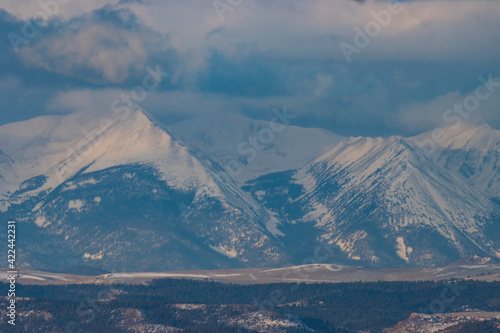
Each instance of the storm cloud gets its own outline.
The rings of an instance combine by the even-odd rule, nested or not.
[[[472,92],[480,84],[479,77],[490,77],[500,81],[500,1],[408,1],[402,2],[329,0],[221,1],[92,1],[44,0],[38,1],[4,1],[0,7],[0,31],[2,35],[0,65],[3,75],[0,79],[0,124],[52,113],[71,112],[81,109],[108,112],[111,101],[140,84],[148,66],[160,66],[169,76],[139,105],[168,124],[208,112],[237,112],[255,118],[268,120],[271,108],[286,105],[296,116],[297,125],[325,128],[343,135],[410,135],[441,125],[445,111]],[[499,90],[482,103],[471,118],[484,120],[495,126],[500,126]]]

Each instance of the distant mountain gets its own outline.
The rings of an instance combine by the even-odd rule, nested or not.
[[[0,145],[12,159],[12,172],[3,177],[6,184],[0,191],[3,215],[17,219],[19,226],[19,265],[54,269],[91,263],[102,268],[134,271],[143,270],[176,269],[276,265],[284,260],[283,251],[274,244],[274,219],[248,195],[238,188],[219,166],[189,148],[141,111],[136,111],[125,117],[116,116],[108,118],[78,114],[65,116],[50,116],[0,127]],[[86,137],[81,133],[86,130],[90,134]]]
[[[234,113],[216,113],[177,123],[171,127],[172,131],[182,137],[188,142],[220,164],[240,184],[269,173],[285,171],[302,167],[308,159],[321,151],[325,146],[339,141],[344,138],[322,129],[304,128],[293,126],[293,119],[282,120],[271,113],[270,120],[274,117],[275,121],[254,120]]]
[[[500,256],[499,241],[494,232],[498,227],[499,207],[477,190],[464,183],[402,137],[385,138],[348,138],[326,150],[322,155],[311,160],[307,166],[293,172],[283,173],[272,176],[268,175],[248,183],[244,189],[251,192],[257,200],[270,209],[275,211],[281,219],[299,223],[312,223],[319,232],[317,238],[334,245],[339,250],[339,255],[366,265],[383,266],[406,263],[415,266],[432,265],[475,254],[494,256]]]
[[[294,127],[273,121],[269,122],[232,115],[209,116],[185,121],[167,129],[141,110],[122,115],[77,114],[41,117],[0,127],[0,220],[14,219],[18,221],[18,265],[36,269],[57,270],[86,266],[112,271],[140,271],[262,267],[300,264],[315,254],[320,243],[329,253],[320,260],[331,263],[345,262],[374,267],[415,266],[437,265],[471,256],[500,258],[500,206],[494,203],[498,196],[498,132],[481,124],[470,125],[463,131],[444,129],[447,139],[430,151],[419,143],[430,138],[429,132],[414,138],[343,138],[323,130]]]
[[[427,153],[446,169],[452,172],[490,198],[500,204],[500,131],[495,129],[483,122],[473,124],[451,125],[442,129],[439,136],[433,138],[433,130],[410,139],[413,142],[422,146]]]

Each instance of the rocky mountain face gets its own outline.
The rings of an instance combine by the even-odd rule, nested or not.
[[[0,129],[0,146],[5,147],[13,161],[11,169],[15,171],[3,177],[6,184],[1,191],[3,218],[15,218],[18,222],[19,265],[56,269],[89,262],[110,270],[123,270],[128,271],[228,267],[254,265],[275,265],[285,261],[284,251],[272,240],[275,236],[265,227],[273,223],[273,218],[248,195],[241,190],[217,165],[199,154],[194,153],[165,129],[148,118],[143,112],[137,111],[123,118],[100,119],[102,127],[96,136],[88,138],[76,135],[82,122],[81,115],[42,118],[23,123],[5,126]],[[91,118],[86,124],[95,125],[99,119]],[[29,128],[35,129],[35,133],[30,133]]]
[[[383,138],[348,138],[333,146],[298,170],[270,177],[266,176],[251,182],[244,189],[253,193],[254,197],[272,210],[279,212],[280,219],[313,224],[317,230],[321,230],[319,237],[339,250],[339,256],[368,265],[384,266],[390,263],[407,264],[419,266],[441,263],[475,253],[495,257],[499,255],[498,243],[487,235],[489,230],[495,229],[499,214],[498,206],[477,190],[462,182],[408,141],[400,137]]]
[[[499,205],[495,203],[500,192],[497,163],[500,144],[499,132],[481,124],[469,125],[462,132],[452,128],[443,129],[447,138],[429,146],[434,133],[426,133],[414,138],[343,138],[323,130],[293,127],[281,113],[269,122],[252,120],[241,116],[221,116],[209,124],[206,118],[190,120],[167,129],[141,110],[109,117],[87,114],[42,117],[0,127],[0,218],[18,220],[18,265],[41,269],[57,269],[88,265],[114,271],[201,269],[297,264],[314,254],[319,243],[328,248],[328,255],[320,260],[330,262],[347,262],[376,267],[437,265],[468,256],[500,257]]]

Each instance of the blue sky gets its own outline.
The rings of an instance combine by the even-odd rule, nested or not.
[[[500,82],[500,1],[414,1],[391,3],[383,1],[315,0],[286,0],[264,1],[240,0],[200,1],[144,0],[140,1],[96,0],[85,1],[67,0],[18,1],[4,0],[0,6],[1,53],[0,58],[0,124],[27,119],[40,115],[76,112],[109,112],[113,100],[141,84],[147,72],[146,67],[159,67],[169,75],[139,105],[168,124],[208,112],[237,112],[254,118],[270,120],[273,107],[285,106],[296,115],[296,125],[325,128],[343,135],[411,135],[442,125],[445,111],[473,93],[480,83],[479,76]],[[500,128],[500,87],[485,100],[468,120],[482,120]]]

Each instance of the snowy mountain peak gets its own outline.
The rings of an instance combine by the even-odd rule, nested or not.
[[[0,143],[12,156],[14,173],[10,174],[0,166],[0,215],[15,213],[20,222],[25,222],[38,233],[49,233],[52,246],[77,255],[72,260],[101,260],[111,268],[116,259],[126,260],[129,269],[139,269],[125,253],[134,245],[141,244],[135,257],[148,245],[159,254],[148,258],[144,265],[155,265],[153,269],[172,267],[187,268],[195,262],[203,264],[203,260],[215,260],[221,265],[239,265],[245,262],[277,263],[282,257],[272,239],[281,232],[275,226],[281,223],[244,192],[218,167],[209,159],[175,138],[163,127],[144,112],[139,110],[129,113],[109,115],[90,114],[74,114],[63,116],[49,116],[0,127]],[[99,241],[84,242],[93,234]],[[166,253],[172,254],[172,258],[165,258]],[[30,135],[24,131],[34,129]],[[139,221],[141,229],[134,227]],[[52,235],[65,235],[61,239]]]
[[[436,130],[429,131],[409,139],[416,143],[420,142],[422,143],[431,142],[435,145],[443,149],[449,149],[480,150],[484,151],[489,150],[496,150],[500,151],[500,131],[495,129],[483,121],[479,121],[481,122],[456,124],[447,126]]]
[[[48,180],[42,190],[54,188],[64,181],[72,177],[85,168],[85,174],[117,166],[138,163],[149,163],[156,166],[164,175],[166,180],[177,186],[194,186],[192,178],[197,175],[206,180],[207,175],[197,160],[190,156],[188,149],[172,139],[168,132],[156,124],[140,109],[126,114],[103,115],[95,114],[73,114],[65,116],[47,116],[20,123],[0,127],[0,144],[10,151],[16,164],[17,178],[12,180],[14,186],[25,180],[42,174],[48,176]],[[33,129],[38,129],[31,132],[32,136],[19,137],[18,133],[28,133]]]
[[[413,143],[417,146],[423,147],[425,152],[445,169],[450,171],[455,175],[490,198],[500,201],[500,131],[493,128],[484,122],[472,124],[466,123],[462,125],[458,126],[451,125],[440,130],[430,131],[409,139]]]
[[[421,245],[426,242],[417,236],[423,229],[445,239],[449,247],[460,253],[470,252],[471,244],[476,250],[493,255],[500,255],[500,249],[490,244],[483,235],[484,221],[491,221],[498,213],[498,207],[477,191],[460,181],[404,138],[395,136],[387,138],[347,138],[317,158],[308,166],[298,171],[295,177],[297,184],[301,184],[306,191],[299,201],[311,210],[305,216],[305,221],[315,222],[317,226],[326,232],[322,237],[338,245],[352,259],[376,262],[388,255],[386,251],[378,252],[367,240],[376,233],[388,239],[392,239],[394,244],[393,253],[408,262],[423,263],[431,258],[431,254]],[[436,248],[432,256],[434,261],[444,253]],[[401,253],[401,247],[411,246],[413,253]]]
[[[329,165],[336,164],[348,165],[355,163],[363,163],[363,161],[373,161],[373,158],[381,162],[379,163],[384,163],[393,156],[406,157],[409,155],[409,150],[411,146],[405,139],[399,136],[394,136],[387,138],[379,138],[359,137],[347,138],[340,142],[332,145],[321,155],[314,160],[315,163],[327,162]],[[382,164],[372,163],[372,167],[379,168]],[[371,170],[364,169],[369,173]],[[405,156],[400,156],[401,153]]]
[[[8,151],[12,157],[14,172],[2,171],[2,177],[4,184],[0,190],[0,199],[4,211],[8,201],[18,203],[44,192],[51,191],[78,174],[87,174],[119,166],[138,164],[149,165],[155,168],[169,185],[181,189],[202,188],[213,196],[223,196],[204,165],[190,153],[189,149],[173,139],[166,130],[152,120],[141,109],[127,113],[106,115],[78,113],[64,116],[49,116],[36,118],[32,120],[0,127],[0,145]],[[23,184],[33,179],[38,179],[37,186],[24,186]],[[9,193],[18,193],[15,200],[11,199]]]

